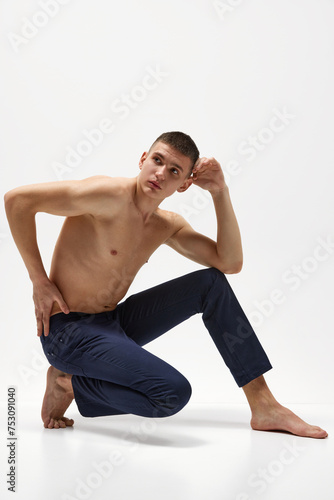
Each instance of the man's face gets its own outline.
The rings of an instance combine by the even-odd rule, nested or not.
[[[139,165],[141,172],[139,175],[143,188],[146,192],[163,199],[171,195],[176,191],[181,192],[185,191],[192,184],[192,180],[189,176],[192,165],[192,160],[169,145],[162,142],[157,142],[152,148],[150,152],[144,152],[140,160]]]

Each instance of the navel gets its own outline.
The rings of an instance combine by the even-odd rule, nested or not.
[[[117,250],[112,249],[110,252],[112,255],[117,255]]]

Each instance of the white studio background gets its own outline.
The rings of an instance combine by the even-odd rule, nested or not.
[[[332,0],[276,0],[218,1],[191,0],[150,1],[18,0],[1,2],[1,195],[18,185],[70,179],[82,179],[96,174],[135,177],[140,156],[163,131],[180,130],[192,135],[203,156],[213,156],[221,162],[230,188],[230,193],[241,229],[244,251],[243,272],[227,277],[275,367],[265,378],[281,403],[333,403],[332,322],[334,252],[333,243],[333,87],[334,5]],[[46,364],[36,333],[32,289],[26,269],[11,237],[3,207],[0,218],[1,295],[1,399],[5,399],[7,385],[17,385],[20,401],[40,401],[44,392]],[[198,315],[146,347],[184,373],[193,385],[192,402],[245,402],[242,391],[238,390]],[[138,275],[129,292],[130,294],[201,267],[166,248],[160,248]],[[182,213],[197,230],[215,238],[216,224],[212,201],[199,188],[193,187],[185,194],[176,194],[161,206]],[[38,240],[45,267],[49,270],[53,247],[64,219],[45,214],[37,214]],[[104,130],[102,141],[91,131],[100,127]]]

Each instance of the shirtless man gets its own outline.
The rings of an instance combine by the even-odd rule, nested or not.
[[[236,381],[243,389],[251,409],[251,428],[258,430],[282,430],[301,436],[317,438],[327,438],[327,431],[306,423],[275,400],[262,375],[272,367],[226,279],[225,274],[240,272],[242,265],[242,247],[239,229],[220,164],[213,158],[199,158],[198,149],[190,137],[180,132],[169,132],[161,135],[139,159],[140,174],[133,178],[94,176],[83,180],[41,183],[19,187],[5,194],[5,204],[7,216],[12,234],[32,281],[38,335],[50,364],[47,375],[47,385],[42,408],[42,418],[45,428],[63,428],[73,425],[73,420],[65,417],[64,413],[74,398],[82,415],[89,417],[130,413],[150,417],[165,417],[180,411],[189,400],[191,392],[190,384],[178,371],[141,347],[197,312],[202,314],[203,321]],[[206,268],[132,296],[120,303],[138,271],[156,249],[163,243]],[[217,216],[217,242],[198,233],[179,215],[159,208],[161,202],[176,191],[184,193],[193,184],[210,191]],[[55,248],[49,278],[45,271],[36,241],[35,215],[38,211],[66,217]]]

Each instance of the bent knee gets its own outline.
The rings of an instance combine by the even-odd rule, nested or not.
[[[222,277],[226,279],[226,277],[224,273],[217,268],[213,267],[207,269],[208,273],[211,277],[215,279],[217,277]]]
[[[191,385],[187,379],[184,376],[180,382],[179,382],[175,391],[175,407],[176,411],[180,411],[188,402],[190,399],[192,393],[192,389]]]
[[[190,383],[184,376],[178,379],[177,383],[174,383],[169,389],[163,399],[159,399],[158,403],[159,411],[160,416],[165,417],[173,415],[177,413],[187,404],[190,399],[192,393],[192,389]]]
[[[201,275],[200,276],[200,280],[201,286],[202,286],[206,289],[210,289],[217,279],[222,281],[223,282],[227,282],[227,280],[225,274],[218,269],[213,267],[209,268],[208,268],[201,270],[200,271]]]

